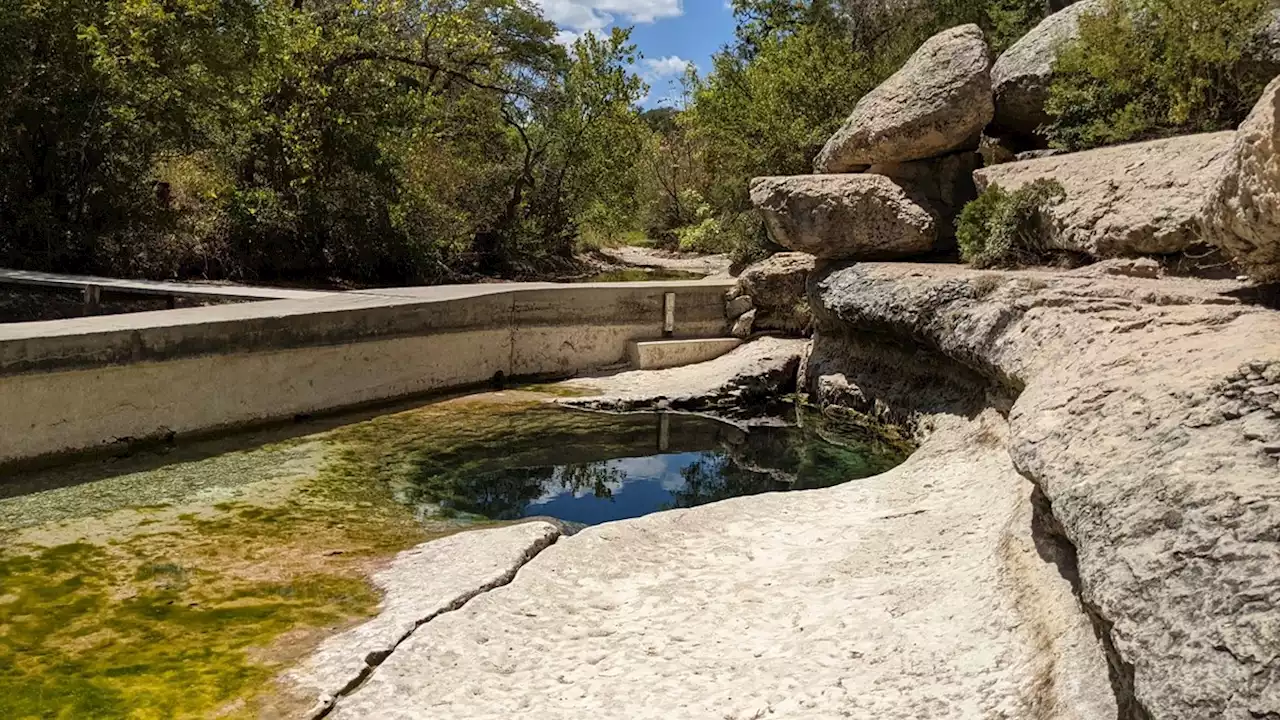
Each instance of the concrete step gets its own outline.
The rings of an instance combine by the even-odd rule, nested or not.
[[[632,367],[636,369],[649,370],[676,367],[711,360],[726,354],[741,344],[741,340],[734,338],[707,338],[700,339],[665,340],[653,341],[634,341],[629,344],[628,352]]]

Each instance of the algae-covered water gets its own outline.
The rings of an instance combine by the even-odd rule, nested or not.
[[[277,678],[326,637],[374,615],[380,597],[369,576],[398,552],[435,537],[540,514],[590,524],[752,493],[832,485],[887,470],[906,456],[905,442],[864,433],[845,434],[810,416],[802,426],[741,430],[711,419],[680,415],[613,415],[568,411],[546,404],[543,393],[507,392],[453,399],[365,419],[347,419],[188,445],[173,450],[0,478],[0,718],[293,717],[303,706]]]

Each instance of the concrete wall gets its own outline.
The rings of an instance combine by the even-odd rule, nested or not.
[[[663,333],[665,293],[676,294],[675,338],[715,337],[724,335],[723,295],[730,282],[690,281],[572,285],[520,284],[418,288],[350,293],[315,299],[278,301],[0,326],[0,465],[65,452],[96,450],[123,441],[215,430],[487,382],[499,371],[508,376],[564,376],[623,361],[629,341],[661,338]]]

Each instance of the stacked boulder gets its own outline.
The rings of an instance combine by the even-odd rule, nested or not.
[[[945,247],[954,237],[954,219],[965,203],[976,195],[971,174],[981,163],[976,151],[982,131],[994,115],[991,77],[992,57],[982,32],[976,25],[965,25],[942,32],[924,43],[900,70],[858,102],[846,122],[827,143],[815,162],[816,175],[756,178],[751,185],[751,201],[760,210],[771,238],[782,246],[828,260],[885,260],[926,254]]]
[[[1268,86],[1249,116],[1232,136],[1230,145],[1215,184],[1205,199],[1202,214],[1206,239],[1223,250],[1256,280],[1267,282],[1280,281],[1280,152],[1280,121],[1280,78],[1276,78]]]
[[[1010,148],[1010,152],[1046,146],[1039,129],[1052,120],[1045,111],[1054,64],[1060,51],[1065,45],[1078,37],[1080,17],[1087,14],[1097,14],[1105,10],[1105,0],[1081,0],[1049,16],[1000,55],[993,67],[991,75],[995,102],[995,113],[990,133],[1003,141],[991,144]]]
[[[727,293],[726,314],[732,325],[732,335],[745,339],[754,332],[765,331],[788,335],[802,336],[810,334],[812,318],[806,296],[806,281],[815,264],[813,257],[807,253],[780,253],[746,268],[739,276],[736,285]]]

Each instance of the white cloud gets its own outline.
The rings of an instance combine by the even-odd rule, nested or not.
[[[585,33],[579,33],[568,30],[559,30],[556,34],[553,39],[555,43],[566,47],[570,47]]]
[[[678,17],[683,14],[682,0],[536,0],[547,18],[564,28],[579,32],[589,30],[602,30],[617,21],[643,23],[650,23],[660,19]]]
[[[642,71],[646,79],[656,79],[670,77],[677,77],[683,74],[689,62],[677,56],[673,55],[662,58],[646,58],[641,61]]]

